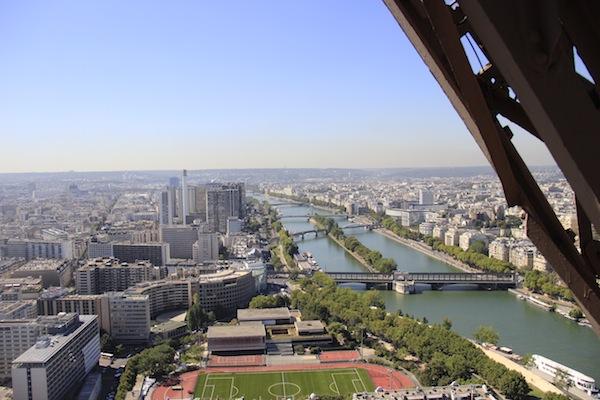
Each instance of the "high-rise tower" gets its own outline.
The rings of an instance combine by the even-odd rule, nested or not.
[[[182,208],[182,224],[186,225],[187,223],[186,219],[189,213],[189,206],[188,201],[189,199],[187,187],[187,170],[184,169],[182,173]]]

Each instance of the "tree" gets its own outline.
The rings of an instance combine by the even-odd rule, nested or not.
[[[522,375],[512,370],[508,370],[500,379],[498,384],[498,388],[509,398],[513,400],[523,400],[528,398],[528,395],[531,389],[527,383]]]
[[[468,249],[469,252],[477,253],[485,255],[486,251],[486,246],[484,242],[480,240],[476,240],[471,243],[471,244]]]
[[[195,330],[208,327],[207,326],[215,320],[215,316],[213,312],[206,312],[202,307],[200,303],[200,299],[199,294],[195,293],[193,298],[193,302],[192,306],[188,310],[186,317],[187,322],[189,330]]]
[[[568,394],[570,389],[573,385],[573,382],[569,374],[564,370],[560,368],[557,368],[555,374],[553,381],[554,385],[561,389],[561,390],[565,390]]]
[[[101,348],[102,352],[114,353],[115,349],[115,344],[112,338],[107,332],[103,332],[101,336]]]
[[[446,316],[443,320],[442,325],[445,329],[450,330],[451,330],[452,326],[452,321],[447,317]]]
[[[569,316],[574,319],[577,320],[579,320],[583,318],[584,316],[580,308],[572,308],[569,312]]]
[[[249,304],[249,308],[253,308],[258,309],[267,308],[284,307],[288,305],[288,301],[287,297],[279,295],[271,296],[261,295],[253,297]]]
[[[532,354],[528,353],[529,354],[525,354],[522,359],[522,363],[525,367],[530,368],[534,367],[535,365],[535,363]]]
[[[495,345],[497,345],[499,341],[499,336],[492,326],[482,326],[484,325],[478,327],[474,333],[474,337],[478,342],[483,343],[489,343]]]

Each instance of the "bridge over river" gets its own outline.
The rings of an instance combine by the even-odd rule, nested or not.
[[[501,273],[483,272],[479,273],[453,272],[442,273],[438,272],[424,273],[426,272],[403,272],[397,271],[392,273],[348,272],[331,272],[327,273],[332,279],[338,283],[362,283],[368,286],[384,285],[390,289],[405,293],[411,293],[415,290],[414,285],[419,284],[425,284],[430,285],[433,290],[437,290],[447,285],[475,285],[481,289],[504,289],[515,287],[519,276],[515,273]]]

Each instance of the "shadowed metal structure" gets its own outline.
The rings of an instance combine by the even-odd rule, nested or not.
[[[592,230],[600,227],[600,172],[598,159],[600,146],[600,2],[592,0],[457,0],[449,4],[441,0],[383,0],[442,88],[499,177],[509,206],[521,206],[527,214],[526,225],[527,234],[571,290],[596,331],[600,334],[600,289],[597,279],[600,274],[600,243],[593,239]],[[565,230],[513,144],[511,129],[500,122],[498,116],[513,122],[543,142],[554,158],[575,193],[579,228],[580,250],[575,244],[573,232]],[[473,71],[463,44],[469,44],[485,63],[478,72]],[[592,80],[585,78],[575,70],[575,53],[580,57]]]

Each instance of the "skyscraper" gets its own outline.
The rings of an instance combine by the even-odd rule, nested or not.
[[[169,193],[168,189],[160,193],[159,204],[159,223],[162,225],[169,225],[173,223],[172,216],[170,210]]]
[[[187,170],[184,169],[182,172],[182,186],[181,190],[182,214],[181,218],[183,226],[187,224],[186,220],[189,212],[189,196],[187,186]]]
[[[225,184],[213,184],[207,185],[206,194],[206,220],[210,231],[225,233],[227,230],[227,219],[231,217],[239,218],[243,216],[243,210],[245,206],[245,187],[243,183],[229,183]]]

